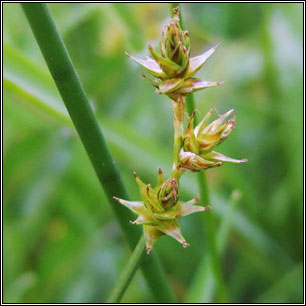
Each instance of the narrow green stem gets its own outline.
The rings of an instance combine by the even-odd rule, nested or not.
[[[78,76],[61,36],[56,27],[47,5],[43,3],[21,3],[22,7],[53,78],[75,127],[93,166],[107,197],[113,208],[120,225],[125,235],[131,250],[135,247],[142,233],[140,228],[130,225],[128,221],[132,218],[132,213],[127,210],[111,198],[115,195],[121,198],[128,199],[128,195],[115,162],[106,143],[103,135]],[[145,257],[141,262],[141,266],[148,285],[159,302],[174,302],[174,297],[168,283],[155,254]]]
[[[145,240],[144,236],[142,236],[133,252],[131,257],[130,257],[128,262],[121,274],[115,286],[113,291],[110,296],[107,302],[110,303],[119,303],[130,282],[135,274],[139,264],[139,262],[141,258],[144,253],[145,247]]]
[[[174,134],[174,159],[171,177],[178,179],[181,174],[181,170],[178,168],[179,162],[179,154],[183,144],[184,125],[185,105],[185,98],[184,96],[180,96],[176,101],[172,101],[173,108],[173,112]]]
[[[208,245],[206,249],[204,259],[209,258],[208,262],[210,263],[217,285],[217,301],[224,302],[228,301],[228,296],[221,269],[221,262],[220,255],[217,250],[216,236],[215,225],[215,216],[212,212],[203,215],[203,225],[206,234]],[[198,173],[198,183],[200,188],[200,192],[201,200],[208,206],[210,200],[208,187],[205,173],[206,172],[202,171]],[[193,94],[189,94],[186,99],[186,107],[189,115],[191,115],[195,108],[195,104]],[[173,17],[173,9],[179,7],[179,3],[169,3],[170,13]],[[183,25],[182,16],[180,10],[180,25],[183,30]],[[195,126],[197,123],[197,117],[195,114],[194,122]]]

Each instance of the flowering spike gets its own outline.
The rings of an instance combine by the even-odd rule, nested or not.
[[[160,236],[164,234],[170,236],[180,242],[185,247],[189,246],[181,233],[177,220],[184,216],[197,212],[207,210],[208,208],[193,205],[199,200],[199,196],[185,203],[178,201],[178,182],[173,177],[163,182],[162,171],[159,167],[158,176],[158,182],[156,187],[154,188],[149,184],[147,185],[139,179],[135,171],[134,174],[135,178],[138,185],[140,194],[143,199],[143,202],[133,202],[124,200],[114,197],[115,200],[128,208],[138,216],[135,221],[130,221],[131,224],[136,225],[143,225],[144,229],[144,233],[146,241],[147,253],[150,253],[153,245]],[[209,162],[213,164],[215,162]]]
[[[199,171],[214,167],[221,166],[224,162],[241,163],[246,162],[246,159],[237,160],[223,155],[214,151],[214,148],[230,135],[236,123],[234,109],[220,116],[215,120],[209,123],[212,114],[215,109],[211,109],[199,124],[194,128],[194,120],[195,112],[190,116],[188,125],[184,133],[184,120],[186,96],[190,93],[223,84],[223,82],[214,82],[204,81],[193,76],[201,68],[215,51],[218,45],[198,56],[190,58],[190,38],[188,32],[181,29],[179,15],[179,7],[173,10],[174,15],[162,33],[159,45],[159,51],[148,45],[149,50],[152,57],[147,56],[145,60],[136,58],[126,53],[129,57],[145,69],[153,78],[143,75],[156,89],[155,93],[167,95],[172,100],[174,129],[174,159],[171,173],[169,178],[164,180],[162,171],[159,167],[156,188],[141,181],[135,171],[134,174],[142,201],[136,202],[127,201],[114,197],[116,201],[125,206],[139,216],[130,224],[143,226],[147,253],[149,254],[155,242],[164,234],[169,236],[181,243],[184,248],[190,246],[182,235],[178,222],[179,218],[198,212],[209,210],[210,206],[195,206],[200,197],[184,202],[179,201],[179,178],[186,170],[193,171]]]
[[[126,53],[129,57],[140,65],[153,76],[160,79],[155,81],[148,79],[153,86],[158,88],[157,93],[167,95],[174,100],[180,99],[178,95],[187,95],[195,91],[222,84],[222,82],[208,82],[193,78],[193,75],[204,65],[206,61],[214,52],[218,45],[215,46],[207,51],[203,54],[190,59],[190,39],[188,31],[183,31],[180,26],[178,9],[176,10],[169,24],[162,33],[159,44],[160,52],[156,51],[149,43],[148,48],[150,53],[153,58],[147,56],[146,60],[139,59]]]
[[[211,123],[207,125],[209,119],[214,109],[211,109],[197,127],[193,130],[193,114],[189,120],[189,124],[185,132],[183,149],[180,153],[180,162],[179,167],[184,170],[197,171],[203,170],[215,166],[220,166],[223,162],[242,163],[248,161],[245,159],[239,160],[230,158],[213,151],[215,147],[223,141],[229,136],[235,125],[236,121],[233,109],[218,117],[218,118]],[[224,120],[231,115],[233,116],[224,123]]]
[[[230,111],[224,114],[219,116],[220,117],[203,129],[199,129],[201,130],[197,137],[201,156],[202,155],[209,152],[210,152],[220,143],[229,136],[231,132],[235,125],[235,121],[234,110],[230,110]],[[223,122],[227,116],[233,114],[233,116],[231,119],[224,123]]]

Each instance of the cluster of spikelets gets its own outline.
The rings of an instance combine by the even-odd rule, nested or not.
[[[236,120],[234,114],[234,110],[231,110],[224,114],[219,116],[220,117],[208,125],[208,122],[214,109],[211,109],[199,124],[194,129],[193,124],[195,111],[189,118],[189,123],[184,136],[183,147],[180,152],[180,161],[179,168],[192,171],[198,171],[217,166],[221,166],[224,162],[239,163],[246,162],[246,159],[239,160],[231,158],[214,151],[215,147],[222,142],[229,136],[235,125]],[[230,119],[224,122],[225,118],[234,115]]]
[[[179,17],[178,10],[175,10],[173,19],[162,34],[160,42],[160,53],[158,53],[150,44],[148,48],[153,58],[147,56],[146,60],[136,58],[126,53],[129,57],[139,64],[154,77],[154,80],[144,75],[144,76],[153,86],[157,88],[156,93],[165,94],[175,101],[181,96],[185,96],[195,91],[223,84],[223,82],[213,82],[203,81],[194,77],[195,73],[203,66],[206,61],[215,51],[218,46],[218,44],[203,54],[192,58],[190,58],[190,40],[188,31],[182,31],[179,24]]]
[[[146,243],[147,253],[150,252],[155,241],[164,234],[171,236],[178,241],[185,247],[189,246],[189,245],[181,234],[180,228],[177,222],[179,218],[189,215],[196,212],[207,210],[211,207],[207,206],[205,207],[193,205],[199,200],[199,196],[187,202],[181,202],[178,198],[178,189],[177,180],[173,179],[169,179],[164,182],[162,171],[163,170],[159,169],[157,187],[152,188],[151,184],[147,185],[141,181],[135,172],[134,173],[142,201],[127,201],[114,197],[114,199],[128,208],[134,213],[138,215],[138,218],[134,221],[130,221],[131,224],[143,224],[145,239],[146,237]]]
[[[142,201],[128,201],[114,197],[114,199],[129,209],[139,217],[135,220],[129,222],[136,225],[142,224],[146,241],[147,254],[151,251],[153,244],[164,234],[174,238],[185,247],[190,246],[182,235],[178,222],[180,218],[196,212],[208,210],[210,206],[198,206],[194,204],[199,200],[199,196],[187,202],[179,201],[178,179],[186,171],[199,171],[221,165],[225,162],[240,163],[247,161],[246,159],[238,160],[230,158],[214,151],[215,147],[229,136],[235,125],[234,111],[231,110],[223,115],[219,115],[217,119],[209,124],[209,120],[214,110],[213,108],[195,128],[194,125],[194,113],[190,116],[188,126],[181,139],[181,145],[178,155],[178,162],[175,166],[174,173],[168,179],[164,181],[161,168],[159,170],[157,184],[154,189],[150,184],[147,185],[140,180],[138,176],[134,173]],[[204,65],[206,61],[216,50],[217,46],[198,56],[190,58],[190,40],[188,32],[181,29],[179,22],[179,11],[175,8],[174,16],[162,34],[159,53],[149,44],[149,50],[153,58],[147,56],[146,60],[138,59],[128,54],[127,55],[143,67],[153,78],[143,75],[156,89],[157,94],[165,94],[175,103],[183,103],[180,116],[184,117],[185,96],[195,91],[222,84],[224,82],[207,82],[194,77],[195,73]]]

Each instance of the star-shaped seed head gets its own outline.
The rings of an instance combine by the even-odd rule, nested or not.
[[[146,185],[140,179],[135,172],[134,174],[142,201],[128,201],[114,197],[116,201],[125,206],[138,216],[135,221],[130,221],[131,224],[136,225],[142,224],[146,241],[147,254],[151,251],[154,243],[163,235],[167,235],[177,240],[185,248],[189,246],[182,234],[178,222],[180,218],[196,212],[204,211],[210,209],[210,206],[203,207],[194,205],[200,198],[199,196],[187,202],[182,202],[178,200],[178,190],[177,181],[174,179],[163,180],[161,168],[159,169],[157,186],[154,189],[150,184]]]
[[[235,125],[236,121],[233,109],[224,114],[219,116],[219,117],[208,125],[208,122],[214,110],[215,109],[211,109],[199,124],[194,129],[194,118],[195,112],[193,112],[189,119],[189,123],[185,132],[183,143],[183,147],[180,153],[180,161],[179,168],[192,171],[200,171],[211,167],[220,166],[225,162],[238,163],[242,163],[247,161],[247,159],[243,159],[239,160],[231,158],[214,151],[215,147],[226,139],[231,133]],[[226,121],[224,120],[230,116],[232,116]]]
[[[223,84],[223,82],[213,82],[203,81],[194,77],[195,73],[205,64],[207,60],[215,51],[218,45],[216,45],[207,51],[200,55],[192,58],[190,58],[190,38],[188,32],[181,29],[179,21],[179,8],[174,9],[174,15],[169,24],[162,33],[159,45],[159,52],[154,49],[151,44],[148,47],[152,57],[146,57],[147,60],[139,59],[127,53],[126,54],[145,69],[153,78],[152,79],[144,75],[144,78],[148,80],[156,89],[157,93],[168,95],[171,99],[176,100],[182,95],[184,96],[193,92],[210,87]]]

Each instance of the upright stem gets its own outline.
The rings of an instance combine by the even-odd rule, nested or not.
[[[181,174],[181,170],[178,168],[179,162],[179,154],[183,144],[184,124],[185,102],[185,97],[183,96],[179,96],[179,97],[176,101],[172,101],[173,108],[173,112],[174,134],[174,159],[171,177],[178,179]]]
[[[128,199],[128,195],[115,162],[106,143],[99,125],[97,121],[70,57],[62,38],[56,27],[47,5],[44,3],[32,3],[21,4],[42,53],[65,105],[87,153],[108,199],[113,208],[120,225],[125,235],[131,249],[135,247],[142,233],[140,228],[130,225],[128,221],[132,218],[132,214],[112,198],[115,195],[121,198]],[[142,258],[141,265],[145,278],[154,295],[159,302],[174,302],[174,298],[172,292],[155,254]]]
[[[132,254],[127,264],[121,274],[115,286],[113,291],[110,296],[107,302],[110,303],[119,303],[130,282],[132,279],[139,265],[139,262],[141,258],[144,253],[145,247],[145,240],[144,236],[142,236]]]

